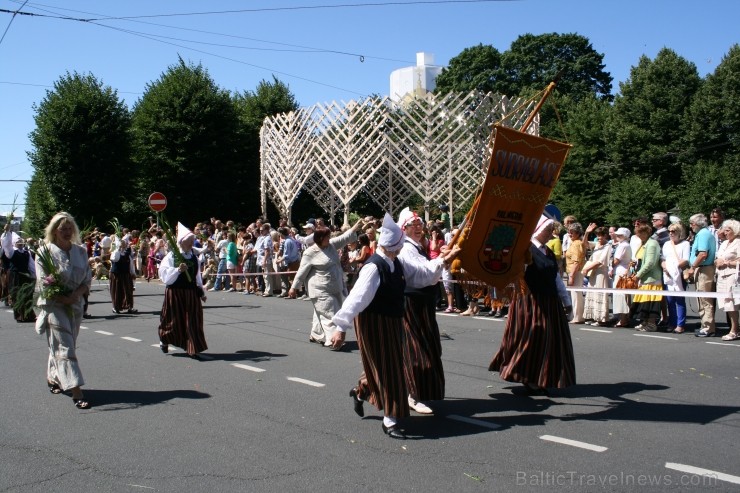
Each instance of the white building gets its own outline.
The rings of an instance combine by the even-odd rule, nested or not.
[[[394,102],[399,102],[410,93],[414,95],[422,95],[435,89],[436,85],[436,77],[443,71],[441,66],[434,65],[434,56],[431,54],[420,52],[416,54],[417,63],[416,66],[401,68],[392,72],[390,76],[390,97]]]

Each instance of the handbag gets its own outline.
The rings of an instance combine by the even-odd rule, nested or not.
[[[623,276],[617,281],[616,288],[619,289],[637,289],[639,284],[638,279],[633,275],[628,276]]]

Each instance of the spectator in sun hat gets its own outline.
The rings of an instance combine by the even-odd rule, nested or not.
[[[313,235],[316,229],[316,219],[310,218],[302,227],[304,231],[304,235],[296,235],[295,238],[304,248],[314,245]]]

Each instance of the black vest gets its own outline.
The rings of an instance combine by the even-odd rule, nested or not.
[[[437,284],[433,284],[433,285],[417,288],[407,286],[404,291],[406,296],[410,296],[425,297],[432,301],[436,300],[436,296],[438,292],[438,288]],[[422,247],[421,245],[415,245],[407,240],[406,243],[417,250],[428,262],[430,259],[426,251]]]
[[[377,254],[373,254],[364,264],[375,264],[380,277],[380,285],[371,303],[365,310],[371,312],[390,317],[397,318],[403,318],[405,297],[404,299],[405,279],[402,267],[398,259],[394,259],[394,272],[391,272],[389,266],[384,258]]]
[[[168,286],[175,288],[189,288],[193,289],[197,287],[196,280],[196,275],[198,267],[198,258],[193,254],[190,259],[184,257],[184,262],[188,267],[187,271],[190,275],[190,283],[185,273],[180,273],[176,281]],[[178,265],[174,266],[178,268]]]
[[[556,276],[559,275],[559,269],[553,252],[549,248],[545,248],[547,253],[544,253],[532,243],[529,248],[532,256],[532,264],[526,268],[524,277],[528,287],[534,296],[548,295],[557,295]]]
[[[120,259],[116,262],[112,262],[111,268],[110,272],[117,275],[130,273],[130,266],[131,254],[132,252],[130,248],[128,248],[123,252],[121,252]]]
[[[29,261],[32,254],[27,250],[15,250],[13,256],[9,260],[9,270],[14,272],[25,273],[29,273]]]

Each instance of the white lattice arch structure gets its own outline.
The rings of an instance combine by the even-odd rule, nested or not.
[[[451,214],[455,206],[470,202],[481,186],[490,155],[490,126],[500,121],[507,126],[519,128],[536,104],[487,93],[472,92],[468,94],[450,93],[440,97],[431,93],[395,104],[388,98],[369,98],[359,102],[321,104],[266,118],[261,129],[261,188],[262,210],[265,214],[268,196],[281,212],[291,219],[293,202],[301,190],[308,191],[331,218],[342,210],[347,224],[351,200],[363,190],[391,215],[405,206],[411,194],[416,193],[423,199],[427,213],[431,204],[449,204]],[[539,128],[536,120],[528,132],[538,134]]]

